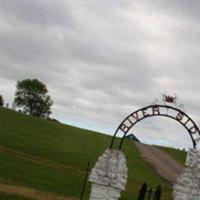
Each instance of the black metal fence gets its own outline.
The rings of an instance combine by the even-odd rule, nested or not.
[[[148,188],[147,184],[145,182],[141,187],[139,191],[138,198],[137,200],[159,200],[161,199],[162,189],[161,185],[158,185],[156,189],[154,191],[152,188]]]

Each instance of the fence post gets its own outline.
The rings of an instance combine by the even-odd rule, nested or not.
[[[151,196],[153,192],[153,191],[151,187],[148,191],[148,200],[151,200]]]
[[[145,197],[147,189],[147,185],[145,182],[141,187],[139,192],[138,199],[139,200],[145,200]]]
[[[158,185],[158,186],[155,191],[154,196],[154,200],[160,200],[161,195],[162,191],[162,189],[161,185]]]
[[[89,172],[89,163],[88,161],[87,166],[86,173],[83,184],[82,190],[80,196],[80,200],[83,200],[84,193],[86,185]]]

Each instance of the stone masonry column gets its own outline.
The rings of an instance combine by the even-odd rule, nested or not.
[[[122,151],[118,150],[111,149],[107,149],[103,154],[103,155],[98,158],[98,160],[93,168],[89,177],[89,180],[92,184],[91,192],[89,200],[117,200],[121,195],[121,191],[125,190],[125,186],[127,182],[127,177],[128,170],[125,156]]]
[[[200,200],[200,150],[189,149],[186,161],[186,167],[183,172],[177,180],[177,182],[174,186],[173,196],[174,200]]]

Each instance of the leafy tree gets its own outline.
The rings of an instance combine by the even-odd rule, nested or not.
[[[46,118],[51,114],[51,107],[53,103],[50,96],[47,94],[48,92],[47,88],[45,84],[36,79],[23,79],[25,80],[18,81],[16,86],[17,88],[14,101],[18,107],[21,107],[24,112],[37,117]]]
[[[4,103],[3,97],[4,96],[0,95],[0,107],[3,107]]]

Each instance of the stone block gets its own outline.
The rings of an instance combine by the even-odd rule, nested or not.
[[[198,150],[190,149],[188,152],[186,162],[186,167],[183,172],[177,180],[177,182],[174,186],[173,195],[174,200],[200,200],[200,151]]]
[[[111,149],[107,149],[102,156],[99,157],[94,167],[91,172],[90,177],[89,175],[89,180],[92,184],[91,192],[90,196],[90,200],[117,200],[121,195],[121,191],[123,191],[127,182],[128,174],[128,170],[125,156],[122,151],[118,150]]]

